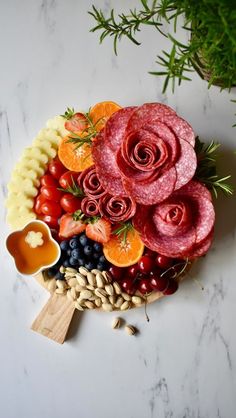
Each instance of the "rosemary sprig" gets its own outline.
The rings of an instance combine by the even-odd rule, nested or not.
[[[217,199],[218,191],[222,191],[227,195],[233,195],[233,188],[227,181],[231,176],[220,177],[216,170],[217,151],[221,144],[216,143],[213,141],[208,145],[200,141],[198,137],[196,139],[195,151],[196,151],[198,161],[197,168],[195,175],[195,178],[206,185],[214,194]]]
[[[112,234],[118,237],[123,245],[125,245],[127,241],[127,236],[128,232],[135,230],[131,222],[127,221],[129,222],[121,222],[118,227],[114,230],[113,229]]]
[[[170,52],[162,51],[163,55],[158,57],[157,63],[163,67],[163,71],[154,71],[150,73],[159,76],[165,76],[163,91],[165,91],[170,81],[174,90],[176,79],[180,85],[182,80],[190,80],[187,73],[195,69],[201,77],[207,79],[210,87],[213,83],[218,83],[222,89],[231,89],[236,83],[236,7],[227,0],[220,0],[199,2],[191,0],[140,0],[140,9],[129,10],[127,14],[121,13],[116,16],[113,8],[107,17],[93,5],[89,13],[97,23],[91,30],[92,32],[101,31],[100,44],[107,36],[112,37],[115,54],[117,54],[117,43],[122,37],[126,37],[138,46],[140,42],[136,39],[136,35],[144,25],[150,25],[166,36],[161,29],[163,23],[169,25],[172,21],[175,33],[179,24],[179,16],[182,16],[181,23],[182,27],[188,34],[188,40],[185,46],[169,33],[168,36],[172,44]]]
[[[77,197],[81,197],[85,196],[84,192],[83,191],[75,182],[72,175],[71,174],[71,179],[72,185],[70,186],[69,184],[67,188],[58,188],[58,190],[63,191],[63,192],[72,194],[72,195]]]
[[[69,136],[69,140],[66,142],[70,142],[75,144],[75,150],[86,144],[90,146],[92,145],[92,139],[95,138],[98,132],[97,126],[103,119],[104,118],[100,118],[94,123],[92,120],[90,116],[90,108],[89,111],[82,114],[85,116],[86,120],[85,124],[86,126],[81,132],[80,134],[72,133]]]
[[[140,42],[135,38],[136,32],[140,32],[140,25],[150,25],[154,27],[164,35],[160,28],[162,25],[159,20],[159,16],[157,6],[156,7],[157,0],[152,1],[150,7],[147,0],[141,0],[143,10],[137,11],[136,9],[130,10],[128,16],[123,13],[118,15],[119,22],[115,17],[113,8],[108,18],[105,17],[102,11],[97,9],[93,4],[92,11],[87,12],[97,21],[97,25],[92,28],[90,32],[94,32],[98,30],[102,30],[100,37],[100,44],[108,35],[113,38],[113,46],[115,54],[117,55],[117,42],[124,36],[131,40],[135,45],[140,45]]]

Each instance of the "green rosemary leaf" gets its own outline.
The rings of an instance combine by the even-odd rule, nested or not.
[[[112,234],[118,236],[121,241],[124,244],[126,244],[127,236],[128,232],[134,230],[132,223],[128,221],[129,222],[121,222],[118,227],[114,230],[113,230]]]

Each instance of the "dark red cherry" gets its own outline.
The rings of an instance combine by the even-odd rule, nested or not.
[[[132,278],[127,278],[123,279],[120,283],[123,291],[131,295],[133,295],[134,294],[136,290],[136,286],[134,285],[133,280]]]
[[[168,288],[169,284],[169,279],[167,279],[160,277],[155,277],[155,276],[150,278],[150,283],[153,289],[154,290],[158,291],[163,292]]]
[[[170,295],[174,293],[178,290],[178,285],[177,281],[176,281],[173,279],[169,279],[169,283],[167,287],[163,293],[165,294],[163,295]]]
[[[118,281],[122,279],[123,276],[124,278],[125,270],[124,268],[123,268],[112,265],[112,266],[109,267],[109,271],[113,278]]]
[[[139,282],[138,287],[138,291],[139,289],[140,293],[144,294],[148,294],[149,293],[153,290],[149,279],[145,278],[146,279],[141,279]]]
[[[167,257],[163,255],[159,254],[158,256],[157,254],[156,260],[155,258],[156,264],[157,266],[163,269],[167,269],[171,267],[173,263],[173,259],[169,257]]]
[[[145,274],[149,274],[151,270],[155,267],[155,260],[152,258],[148,256],[142,256],[138,262],[138,267],[140,272]]]
[[[139,269],[138,264],[135,264],[131,266],[127,269],[127,273],[129,277],[134,278],[135,278],[139,271]]]

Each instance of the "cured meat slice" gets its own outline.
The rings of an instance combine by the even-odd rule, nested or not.
[[[107,194],[99,199],[99,209],[102,216],[106,218],[112,222],[123,222],[129,219],[134,216],[136,209],[136,203],[128,197],[114,196],[109,195],[111,194]]]
[[[104,133],[105,132],[101,131],[92,145],[92,154],[94,162],[95,162],[96,170],[100,182],[104,189],[114,195],[126,196],[126,195],[121,178],[120,172],[117,165],[114,152],[112,151],[104,140]]]
[[[137,107],[128,107],[120,109],[111,116],[106,124],[105,129],[105,140],[109,146],[114,152],[118,149],[122,142],[124,137],[127,124],[129,119],[133,113],[136,108]]]
[[[175,166],[177,174],[177,180],[175,186],[175,190],[179,189],[190,181],[193,177],[195,173],[197,166],[197,159],[196,154],[193,147],[186,141],[182,139],[179,139],[181,149],[180,150],[180,154],[179,158],[176,163]]]
[[[190,181],[192,182],[190,182],[184,186],[184,194],[196,197],[204,197],[209,200],[212,201],[212,196],[209,190],[201,183],[197,181],[193,180]],[[178,190],[174,192],[176,196],[180,194],[181,195],[182,194],[182,190]]]
[[[186,141],[194,147],[195,145],[195,134],[192,128],[189,123],[177,115],[167,115],[163,120],[164,123],[174,132],[176,136]]]
[[[141,240],[144,236],[145,241],[149,244],[149,248],[158,252],[163,255],[174,258],[178,256],[179,254],[183,254],[191,249],[193,249],[196,241],[196,232],[194,227],[192,226],[183,234],[175,236],[167,236],[162,234],[155,225],[154,223],[147,223],[144,228],[144,232],[141,235]]]
[[[98,176],[100,181],[107,193],[109,193],[113,195],[114,196],[127,196],[127,192],[125,191],[123,183],[121,178],[113,177],[106,172],[103,171],[101,167],[97,170],[98,172]]]
[[[144,231],[144,227],[146,223],[151,221],[152,218],[153,206],[149,206],[137,205],[136,212],[132,220],[132,223],[134,227],[138,232],[142,232]]]
[[[102,186],[97,174],[96,170],[95,165],[93,165],[85,170],[81,173],[78,179],[78,182],[81,188],[82,188],[86,195],[92,198],[99,198],[106,193],[103,187]]]
[[[161,122],[166,116],[171,115],[176,115],[176,112],[168,106],[160,103],[146,103],[136,109],[133,114],[130,118],[127,125],[127,132],[129,132],[140,129],[141,128],[147,123],[151,125],[152,125],[153,121],[160,118]]]
[[[188,258],[192,259],[193,258],[199,257],[205,255],[211,246],[212,242],[213,236],[214,231],[212,230],[211,232],[205,240],[197,246],[194,249],[188,256]]]
[[[148,103],[141,106],[136,110],[130,118],[127,127],[127,132],[139,129],[143,127],[147,124],[151,125],[157,121],[164,123],[174,132],[176,136],[181,138],[187,141],[193,146],[195,145],[195,136],[194,132],[192,128],[185,120],[178,116],[174,110],[167,106],[159,103]]]
[[[106,172],[107,173],[113,177],[120,178],[120,172],[117,166],[116,162],[116,158],[114,153],[107,144],[104,139],[104,131],[101,131],[97,136],[92,145],[92,156],[98,173],[102,171]]]
[[[89,217],[97,216],[99,213],[99,208],[98,201],[94,199],[89,197],[86,197],[82,199],[81,205],[81,209],[84,214]]]
[[[163,123],[158,120],[155,120],[151,125],[149,124],[143,126],[143,129],[145,129],[156,134],[156,135],[164,140],[167,147],[168,147],[169,153],[169,162],[173,164],[176,160],[179,154],[180,149],[179,142],[176,137],[175,135],[169,127]]]
[[[170,170],[168,170],[161,175],[157,179],[150,183],[146,183],[144,184],[140,183],[136,183],[127,179],[123,179],[124,187],[128,195],[129,195],[138,203],[145,205],[152,205],[160,202],[164,200],[169,197],[174,190],[176,181],[176,171],[173,166]]]
[[[151,249],[169,257],[176,258],[194,258],[205,254],[209,248],[212,240],[215,217],[214,208],[209,193],[204,186],[193,180],[181,189],[173,193],[171,197],[162,202],[151,207],[137,206],[137,210],[134,219],[134,225],[141,234],[141,238],[146,246]]]

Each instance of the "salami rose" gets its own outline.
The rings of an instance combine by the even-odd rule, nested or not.
[[[205,186],[195,181],[191,181],[179,190],[175,192],[165,201],[153,206],[138,206],[133,222],[135,227],[141,234],[141,238],[147,247],[164,255],[169,257],[192,258],[204,255],[208,250],[212,241],[215,216],[214,208],[211,200],[211,196]]]
[[[93,165],[88,168],[81,173],[78,178],[78,183],[79,185],[83,190],[86,195],[92,198],[97,199],[101,197],[101,196],[105,194],[104,188],[102,186],[97,174],[96,170],[95,165]]]
[[[105,190],[114,195],[128,195],[135,201],[143,205],[152,205],[167,199],[174,191],[179,189],[190,181],[195,173],[197,161],[194,149],[195,136],[191,126],[181,118],[168,106],[156,103],[151,103],[135,108],[124,108],[115,113],[109,120],[99,141],[94,141],[92,152],[99,176],[101,172],[100,180]],[[114,183],[109,179],[114,179]]]
[[[129,219],[134,216],[136,210],[136,206],[135,202],[128,197],[114,196],[109,195],[111,194],[107,194],[99,199],[99,209],[102,216],[106,218],[112,222],[123,222]]]
[[[99,208],[98,201],[94,199],[89,197],[86,197],[82,199],[81,205],[81,209],[84,214],[89,217],[96,216],[99,214]]]

